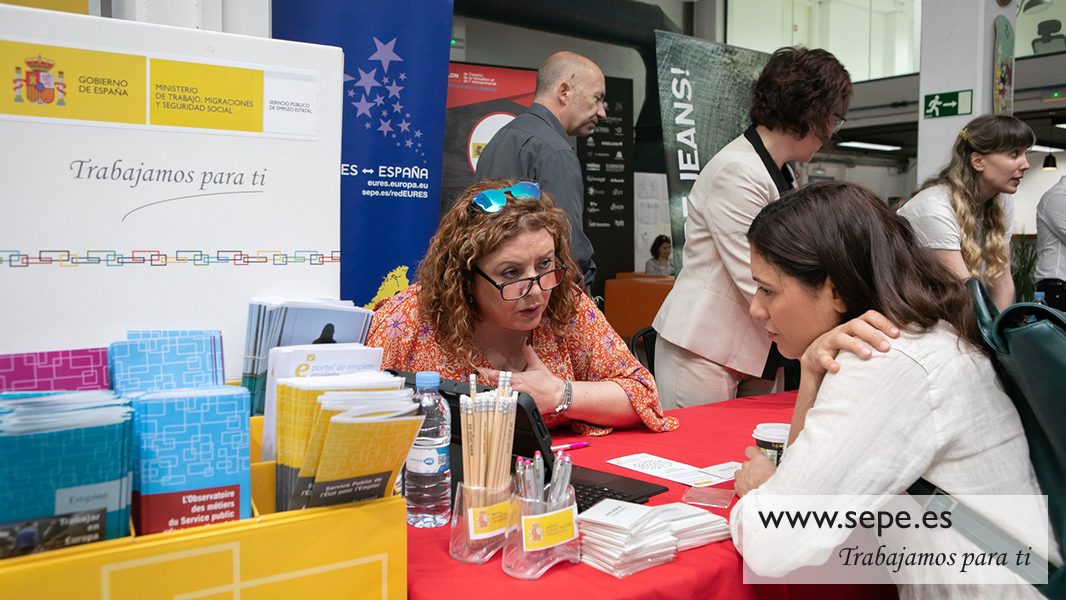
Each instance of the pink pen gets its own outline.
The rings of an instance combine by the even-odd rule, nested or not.
[[[586,447],[590,445],[590,442],[577,442],[573,443],[565,444],[551,446],[551,451],[565,450],[565,451],[578,449]]]

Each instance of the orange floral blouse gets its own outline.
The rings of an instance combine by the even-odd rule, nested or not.
[[[679,420],[663,414],[653,377],[628,349],[623,341],[588,297],[582,293],[577,304],[578,313],[570,320],[566,333],[561,335],[553,334],[547,319],[533,330],[532,347],[538,356],[555,376],[572,381],[613,381],[623,388],[644,424],[654,432],[671,431],[679,427]],[[433,324],[420,317],[420,284],[415,284],[377,305],[367,345],[384,348],[382,367],[412,372],[430,370],[439,372],[443,378],[462,381],[468,380],[472,365],[462,364],[436,342]],[[547,426],[551,428],[569,424],[572,431],[586,435],[601,436],[610,433],[612,429],[570,419],[564,415],[551,413],[542,415]],[[475,355],[475,367],[485,369],[493,368],[479,350]]]

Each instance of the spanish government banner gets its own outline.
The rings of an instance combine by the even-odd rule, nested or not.
[[[273,37],[339,46],[344,50],[343,122],[340,214],[342,298],[362,304],[393,294],[411,278],[437,227],[440,200],[446,90],[453,0],[393,0],[386,2],[353,2],[349,0],[320,0],[311,4],[300,0],[273,0]]]
[[[229,375],[240,374],[249,298],[256,296],[330,297],[339,294],[339,250],[338,219],[342,56],[339,49],[0,4],[0,208],[0,354],[106,346],[124,338],[127,329],[221,329]]]
[[[703,168],[718,151],[745,131],[750,124],[749,112],[752,86],[770,57],[766,54],[657,30],[656,35],[657,66],[664,142],[675,267],[680,271],[687,215],[687,197],[694,182]]]

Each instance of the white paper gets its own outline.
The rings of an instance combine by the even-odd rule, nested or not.
[[[740,463],[732,462],[701,469],[690,465],[644,453],[640,453],[609,460],[608,463],[694,487],[705,487],[714,485],[733,479],[733,473],[740,468]]]
[[[733,480],[735,472],[743,466],[740,462],[732,461],[701,468],[702,471],[719,479],[718,483]]]

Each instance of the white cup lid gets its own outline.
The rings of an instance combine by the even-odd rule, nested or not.
[[[790,424],[786,423],[763,423],[758,425],[753,433],[753,438],[767,442],[784,444],[787,440],[790,429]]]

